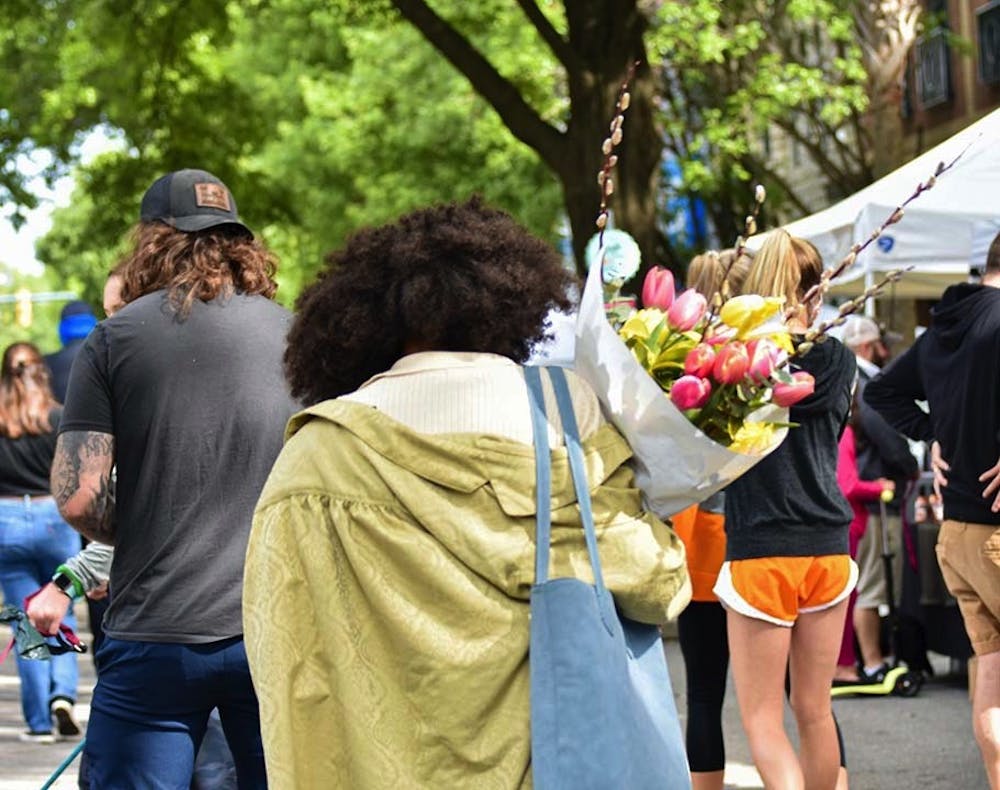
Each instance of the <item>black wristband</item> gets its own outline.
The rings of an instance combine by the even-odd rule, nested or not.
[[[65,573],[59,572],[52,577],[52,582],[57,588],[71,599],[75,598],[75,584],[73,579]]]

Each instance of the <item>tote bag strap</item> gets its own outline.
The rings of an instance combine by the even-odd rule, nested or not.
[[[544,584],[548,579],[551,531],[551,463],[548,436],[547,418],[539,368],[530,366],[523,368],[529,396],[535,455],[536,489],[536,546],[535,585]]]
[[[547,368],[554,388],[569,457],[571,471],[584,530],[586,543],[596,588],[603,594],[605,590],[597,543],[591,500],[584,462],[584,457],[577,423],[570,393],[564,370],[559,367]]]
[[[536,554],[535,585],[548,582],[551,534],[551,463],[548,441],[548,429],[540,369],[536,367],[524,367],[529,396],[535,449],[536,471]],[[561,419],[590,562],[596,587],[603,597],[605,589],[598,551],[590,497],[578,427],[565,374],[561,367],[546,368],[552,382]]]

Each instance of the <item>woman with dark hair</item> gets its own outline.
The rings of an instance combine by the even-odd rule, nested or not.
[[[433,788],[452,787],[520,788],[531,784],[528,669],[529,595],[534,577],[535,488],[531,421],[521,363],[543,337],[548,310],[565,307],[568,276],[556,251],[518,226],[508,215],[473,201],[417,211],[385,227],[360,232],[330,258],[330,266],[302,296],[289,339],[285,368],[294,394],[315,405],[291,420],[285,445],[259,501],[247,556],[244,595],[246,644],[259,696],[269,787]],[[638,621],[658,624],[676,615],[690,596],[682,547],[672,530],[642,509],[623,438],[602,418],[596,396],[581,379],[567,375],[583,442],[604,575],[622,613]],[[589,576],[578,508],[562,450],[553,452],[552,576]],[[550,442],[557,449],[564,441],[553,395],[546,380]]]
[[[848,552],[848,529],[853,514],[837,483],[838,441],[847,419],[856,367],[852,353],[831,337],[795,359],[794,366],[814,376],[815,392],[791,408],[788,420],[795,425],[779,447],[725,490],[726,559],[714,590],[726,608],[731,665],[741,714],[755,764],[768,788],[832,788],[847,779],[839,764],[838,733],[829,700],[848,598],[858,576]],[[771,232],[752,262],[742,292],[785,299],[786,325],[800,344],[818,312],[818,299],[804,300],[811,287],[819,283],[824,267],[815,246],[780,229]],[[801,751],[796,755],[783,724],[786,675],[789,680],[791,705],[798,727]]]
[[[10,345],[4,352],[0,366],[0,583],[5,601],[20,606],[25,598],[49,582],[53,568],[80,549],[80,537],[60,516],[50,492],[49,479],[61,410],[51,390],[48,371],[36,346],[23,342]],[[80,731],[73,717],[78,675],[76,653],[69,652],[45,661],[17,658],[23,712],[28,728],[21,740],[43,743],[53,743],[52,720],[55,715],[60,734],[75,735]],[[62,622],[75,629],[69,596],[63,600],[68,613]]]

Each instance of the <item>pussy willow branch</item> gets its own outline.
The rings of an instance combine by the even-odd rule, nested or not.
[[[716,288],[706,297],[710,313],[706,328],[712,323],[712,319],[716,311],[720,308],[725,285],[734,266],[744,254],[748,238],[757,232],[757,220],[761,208],[766,198],[766,191],[763,185],[757,184],[754,190],[754,203],[750,214],[745,218],[744,233],[736,238],[735,253],[728,263]]]
[[[902,278],[905,273],[914,269],[913,264],[888,272],[882,279],[875,283],[858,296],[842,304],[838,310],[838,315],[831,319],[821,322],[814,328],[806,332],[804,342],[800,343],[792,356],[803,356],[833,328],[841,326],[847,321],[848,317],[858,311],[868,299],[874,297],[888,286]]]
[[[817,342],[822,342],[825,338],[830,329],[843,325],[851,315],[861,308],[868,299],[876,295],[886,287],[902,278],[906,272],[911,271],[915,266],[910,265],[889,272],[880,280],[867,289],[861,294],[842,304],[838,310],[838,315],[831,319],[820,323],[815,329],[810,329],[805,335],[804,341],[798,344],[792,354],[785,356],[775,367],[779,369],[786,367],[796,357],[802,356],[809,352]]]
[[[923,193],[933,188],[939,177],[953,167],[979,137],[977,136],[964,147],[952,161],[947,164],[939,162],[934,172],[926,182],[920,183],[912,194],[896,208],[878,228],[863,242],[856,242],[836,266],[825,270],[822,274],[819,283],[808,290],[801,301],[804,305],[815,299],[822,299],[830,288],[830,283],[855,263],[859,254],[879,238],[889,226],[899,222],[903,218],[906,207]],[[869,296],[876,295],[879,291],[875,291]]]
[[[639,62],[635,62],[629,66],[624,80],[620,87],[615,105],[614,116],[610,125],[609,136],[602,141],[603,165],[598,174],[598,183],[602,192],[600,208],[595,224],[599,230],[598,248],[603,248],[603,236],[608,222],[608,202],[614,191],[612,172],[618,161],[618,156],[614,152],[623,139],[624,112],[628,109],[631,99],[628,88]]]

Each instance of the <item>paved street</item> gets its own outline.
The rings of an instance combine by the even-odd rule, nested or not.
[[[920,693],[914,698],[893,697],[841,698],[834,701],[834,708],[845,737],[851,789],[857,790],[989,790],[971,727],[970,709],[964,678],[947,677],[949,659],[932,654],[931,659],[938,676],[925,683]],[[747,743],[742,731],[734,691],[730,682],[724,710],[724,728],[727,738],[726,788],[762,788],[763,784],[753,768]],[[684,716],[684,668],[677,641],[667,641],[667,651],[679,712]],[[793,720],[788,712],[785,725],[793,732]]]
[[[14,658],[10,656],[0,667],[0,752],[3,756],[3,777],[0,781],[3,790],[39,790],[55,769],[71,752],[80,739],[70,739],[51,745],[27,744],[19,742],[19,734],[26,730],[20,707],[19,685]],[[91,656],[87,654],[79,660],[80,680],[76,717],[83,728],[89,712],[89,704],[95,679]],[[69,790],[77,787],[76,776],[78,758],[51,787],[55,790]],[[80,625],[79,634],[84,641],[89,642],[89,633],[86,626],[87,618],[85,605],[77,605],[76,612]]]
[[[855,790],[987,790],[987,785],[971,730],[966,690],[960,679],[941,677],[929,681],[916,698],[886,697],[836,700],[835,708],[847,741],[851,786]],[[54,745],[22,744],[17,737],[24,728],[20,712],[18,682],[12,658],[0,666],[0,751],[4,758],[4,777],[0,784],[5,790],[38,790],[76,743],[68,740]],[[759,788],[763,786],[750,761],[748,748],[741,730],[734,695],[731,688],[726,700],[727,765],[727,788]],[[677,642],[667,641],[667,651],[680,712],[685,712],[683,666]],[[87,717],[94,676],[90,656],[81,659],[80,703],[76,709],[81,722]],[[74,787],[78,761],[74,763],[53,787],[62,790]],[[941,656],[931,656],[939,675],[947,674],[949,662]],[[85,610],[78,613],[85,620]]]

